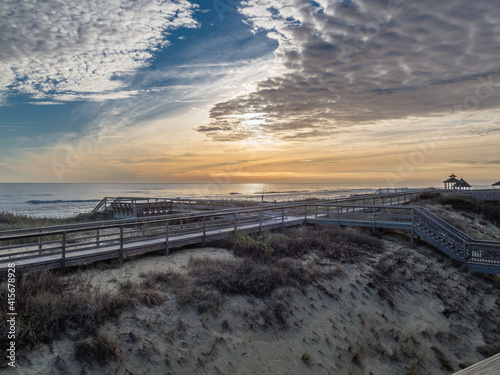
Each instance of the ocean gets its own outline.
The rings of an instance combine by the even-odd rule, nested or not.
[[[324,199],[330,199],[357,194],[370,193],[375,191],[377,187],[364,187],[344,185],[320,184],[268,184],[246,183],[241,184],[189,183],[145,184],[141,183],[121,184],[66,184],[62,183],[54,184],[46,183],[42,184],[34,183],[0,183],[0,212],[5,212],[36,217],[47,217],[60,218],[69,217],[82,213],[89,213],[104,197],[133,197],[166,198],[216,199],[261,201],[263,193],[266,201],[275,201],[280,202],[315,198]]]

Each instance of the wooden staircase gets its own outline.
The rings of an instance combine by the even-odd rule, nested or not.
[[[448,256],[455,260],[464,264],[467,268],[477,272],[496,274],[500,274],[500,242],[494,241],[486,241],[474,239],[423,207],[414,207],[414,233],[427,242]]]

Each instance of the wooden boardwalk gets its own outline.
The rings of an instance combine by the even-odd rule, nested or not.
[[[500,375],[500,353],[496,355],[475,364],[467,368],[453,374],[454,375]]]
[[[415,234],[452,258],[475,271],[496,274],[500,274],[500,242],[482,241],[473,239],[423,208],[405,205],[417,192],[413,195],[406,193],[361,196],[330,202],[313,202],[294,204],[267,204],[256,207],[228,209],[207,212],[81,224],[0,232],[0,276],[5,276],[9,263],[15,263],[17,272],[31,272],[36,270],[62,268],[117,258],[121,262],[127,257],[154,252],[168,254],[171,249],[188,245],[200,244],[229,235],[239,230],[247,232],[260,232],[292,226],[308,224],[334,225],[409,230],[412,243]]]

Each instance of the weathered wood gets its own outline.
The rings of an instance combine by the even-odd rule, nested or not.
[[[61,268],[65,269],[66,265],[66,233],[64,232],[62,233],[61,250],[61,255],[62,253],[61,260]]]
[[[477,363],[460,371],[453,374],[454,375],[496,375],[500,374],[500,353]]]
[[[352,201],[347,205],[343,201],[336,204],[328,202],[324,203],[269,205],[244,209],[223,210],[203,213],[146,219],[139,221],[102,222],[93,227],[85,224],[80,228],[73,226],[66,228],[61,227],[39,228],[19,235],[0,237],[0,241],[22,241],[23,245],[0,246],[0,275],[8,262],[15,261],[19,269],[55,268],[87,263],[101,260],[117,258],[121,261],[128,256],[158,251],[168,255],[170,248],[202,243],[229,235],[238,229],[253,232],[276,229],[297,225],[310,224],[362,226],[377,228],[391,228],[411,231],[411,237],[417,235],[451,257],[476,270],[484,270],[489,273],[500,273],[500,243],[493,241],[480,241],[472,239],[451,225],[422,208],[381,205],[362,205]],[[41,232],[48,240],[40,245],[50,245],[43,248],[43,253],[39,254]],[[53,236],[63,236],[62,244],[49,239]],[[337,214],[335,218],[330,218],[331,207],[336,207]],[[297,216],[289,216],[289,211],[294,211]],[[170,220],[178,220],[176,225],[171,225]],[[116,229],[120,230],[119,237],[116,236]],[[4,249],[13,249],[5,253]],[[96,229],[96,234],[89,234]],[[210,226],[206,225],[210,218]]]
[[[123,237],[124,227],[122,226],[120,226],[120,245],[118,253],[119,260],[120,264],[123,263],[124,258],[123,254],[124,246],[124,235]]]

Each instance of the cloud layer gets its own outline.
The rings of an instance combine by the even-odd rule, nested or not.
[[[500,51],[500,8],[490,1],[445,0],[437,2],[429,0],[369,0],[340,1],[336,0],[249,0],[241,3],[240,11],[254,30],[264,30],[280,44],[275,53],[278,74],[260,83],[255,91],[215,105],[210,111],[211,123],[196,129],[218,141],[239,140],[262,136],[287,140],[326,136],[357,123],[370,123],[384,120],[417,117],[441,116],[451,112],[472,111],[498,107],[500,102],[500,70],[498,66]]]
[[[9,94],[21,93],[30,95],[34,99],[52,99],[66,101],[81,99],[102,100],[127,97],[137,92],[126,90],[126,86],[121,79],[147,65],[154,52],[168,43],[165,38],[169,30],[181,27],[197,27],[192,15],[197,6],[185,0],[106,0],[28,1],[6,0],[0,9],[0,102]]]

